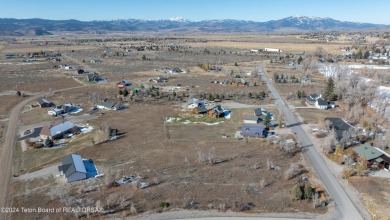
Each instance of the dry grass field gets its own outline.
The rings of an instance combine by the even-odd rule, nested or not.
[[[316,48],[321,47],[328,51],[332,53],[341,53],[341,49],[347,45],[339,44],[324,44],[308,42],[306,43],[268,43],[246,42],[209,42],[205,43],[201,42],[191,43],[189,44],[193,47],[198,47],[202,48],[209,47],[222,47],[240,49],[244,49],[251,50],[249,49],[272,48],[277,48],[282,50],[286,52],[309,51],[314,51]]]
[[[66,205],[74,206],[76,201],[81,200],[82,204],[93,203],[100,200],[105,210],[114,208],[114,204],[124,201],[127,208],[133,202],[138,212],[153,211],[163,211],[159,206],[161,202],[170,202],[170,209],[182,208],[207,210],[213,209],[238,211],[241,204],[248,203],[254,203],[253,212],[307,212],[324,213],[325,209],[321,208],[313,209],[311,203],[305,201],[299,202],[293,201],[290,192],[297,179],[285,180],[284,173],[290,164],[294,162],[304,163],[299,154],[292,156],[280,151],[279,147],[269,145],[264,142],[254,141],[245,142],[230,139],[226,141],[219,139],[223,134],[233,135],[235,128],[231,128],[229,123],[223,123],[217,126],[178,125],[179,130],[169,128],[170,135],[177,135],[180,140],[167,140],[167,129],[163,118],[168,115],[181,113],[168,105],[157,106],[149,105],[130,105],[128,109],[117,112],[112,112],[89,123],[95,126],[106,124],[125,133],[124,137],[115,141],[93,146],[88,138],[84,138],[68,147],[49,150],[29,150],[21,155],[23,165],[34,164],[44,166],[59,160],[53,160],[71,152],[79,154],[86,158],[92,158],[100,170],[106,174],[105,179],[85,181],[67,184],[52,178],[36,181],[30,181],[27,190],[22,181],[14,184],[15,195],[13,204],[18,206],[31,207],[54,207]],[[143,176],[143,181],[151,183],[158,179],[161,183],[143,190],[136,189],[130,185],[107,189],[106,184],[125,175],[136,175]],[[200,153],[213,154],[215,158],[225,161],[219,164],[208,165],[199,161]],[[85,188],[86,181],[91,188],[98,187],[99,190],[83,194],[80,189]],[[55,186],[59,192],[51,194],[40,186],[45,185]],[[281,170],[270,170],[266,168],[267,160],[271,160],[272,164],[281,166]],[[60,199],[60,191],[67,191],[73,200]],[[26,218],[22,213],[15,213],[14,218]],[[269,185],[262,188],[260,182],[263,178]],[[124,216],[132,215],[128,208],[123,211]],[[21,199],[28,191],[29,195],[22,203]],[[311,177],[310,172],[303,175]],[[68,214],[69,219],[74,215]],[[30,169],[26,166],[21,168]]]
[[[77,116],[87,113],[91,107],[102,100],[119,101],[117,81],[125,79],[132,83],[132,87],[164,87],[165,91],[180,84],[180,90],[174,98],[172,91],[166,92],[170,97],[134,96],[135,100],[125,99],[121,102],[128,107],[120,111],[97,111],[95,119],[86,121],[95,128],[91,133],[77,135],[65,147],[49,149],[29,149],[23,152],[18,144],[15,151],[14,171],[22,174],[59,163],[61,158],[70,153],[80,154],[83,158],[92,159],[104,177],[66,184],[63,177],[38,178],[31,180],[14,180],[12,190],[12,205],[16,207],[51,207],[101,206],[107,211],[111,210],[120,217],[132,217],[138,213],[151,212],[160,212],[178,209],[221,210],[242,211],[242,204],[251,204],[251,212],[325,213],[327,208],[314,208],[311,201],[296,201],[292,199],[291,189],[304,176],[309,177],[309,182],[316,186],[318,181],[299,153],[292,155],[283,151],[277,146],[260,139],[236,140],[234,136],[235,131],[240,130],[243,116],[253,115],[253,108],[232,109],[231,119],[222,119],[218,125],[191,124],[164,124],[165,117],[193,114],[181,109],[188,97],[198,97],[202,94],[223,95],[238,103],[265,106],[279,120],[279,110],[273,107],[272,97],[261,100],[248,94],[268,93],[268,89],[259,78],[246,76],[250,86],[226,86],[210,82],[215,81],[232,80],[229,74],[240,74],[245,71],[253,71],[269,57],[247,51],[266,47],[279,48],[288,52],[307,50],[311,51],[320,46],[330,52],[337,52],[346,45],[336,43],[322,44],[292,36],[236,35],[181,36],[163,43],[182,46],[178,50],[140,51],[133,49],[125,56],[122,45],[145,44],[144,41],[91,43],[67,46],[38,46],[34,39],[17,39],[16,44],[6,44],[1,53],[23,53],[41,51],[59,51],[64,55],[61,62],[55,63],[48,62],[25,64],[18,60],[0,60],[0,91],[18,90],[38,93],[82,85],[72,77],[83,81],[84,75],[78,76],[75,71],[67,71],[53,68],[54,65],[66,64],[97,72],[108,79],[108,84],[89,86],[69,91],[57,92],[46,98],[56,104],[72,103],[80,106],[85,110]],[[33,108],[21,114],[20,120],[22,125],[29,125],[52,120],[45,109]],[[102,124],[119,130],[123,134],[118,140],[97,144],[93,144],[93,137]],[[138,175],[151,186],[145,189],[139,189],[133,184],[116,187],[109,187],[111,183],[126,175]],[[299,109],[298,113],[307,121],[314,121],[330,115],[334,116],[343,114],[339,109],[326,111],[307,109]],[[165,75],[169,77],[169,82],[160,84],[149,82],[149,78],[161,75],[156,69],[176,67],[186,70],[187,74]],[[307,93],[321,89],[318,84],[309,86],[287,84],[277,86],[283,95],[301,88]],[[292,163],[301,163],[308,169],[303,174],[290,180],[284,179],[284,173]],[[17,219],[38,218],[57,218],[56,214],[46,213],[13,213],[12,218]],[[104,219],[108,216],[98,214],[63,213],[63,219],[86,218],[97,218]],[[224,69],[220,72],[205,71],[197,66],[205,63],[220,66]],[[286,68],[281,65],[275,67],[271,71],[299,74],[294,68]],[[0,110],[6,111],[16,104],[16,97],[7,97],[11,103]],[[267,169],[267,162],[280,166],[280,170]],[[203,157],[211,158],[220,163],[208,164]],[[162,201],[171,204],[168,208],[160,208]],[[90,59],[101,59],[101,63],[90,64]]]
[[[390,186],[390,181],[388,178],[372,177],[353,177],[348,180],[359,192],[367,209],[372,216],[374,220],[389,220],[390,212],[388,208],[390,204],[390,194],[389,190]]]

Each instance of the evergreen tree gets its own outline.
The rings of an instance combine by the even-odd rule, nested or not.
[[[268,114],[267,113],[266,117],[265,117],[263,122],[264,126],[268,127],[270,124],[270,115]]]
[[[17,91],[16,94],[18,97],[21,97],[21,92],[19,91]]]
[[[325,99],[329,101],[334,99],[335,94],[334,93],[334,87],[335,87],[333,78],[331,77],[329,77],[327,82],[327,86],[325,90],[324,97]]]
[[[307,199],[311,199],[313,195],[313,190],[310,186],[309,184],[305,184],[304,189],[304,198]]]
[[[292,190],[292,194],[295,199],[300,200],[301,200],[303,196],[303,192],[302,191],[301,186],[300,184],[296,184],[293,188]]]
[[[49,137],[47,137],[44,143],[44,146],[47,147],[52,147],[54,143],[53,142]]]
[[[303,60],[304,59],[300,56],[297,61],[299,65]]]
[[[302,92],[298,90],[297,93],[297,97],[299,100],[302,96],[301,93]]]

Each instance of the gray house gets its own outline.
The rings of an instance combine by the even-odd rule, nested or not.
[[[78,131],[79,130],[77,126],[73,123],[69,121],[66,121],[61,123],[53,125],[47,125],[42,127],[40,135],[40,138],[43,140],[48,139],[46,138],[55,139],[62,138],[65,134],[70,133],[74,133]]]
[[[87,80],[90,81],[94,81],[96,82],[100,80],[100,76],[95,72],[94,73],[88,74],[86,76]]]
[[[244,125],[246,124],[242,125],[242,133],[241,131],[242,136],[246,137],[250,137],[261,138],[265,136],[264,131],[264,126],[254,125]]]
[[[82,158],[80,155],[72,154],[70,154],[62,158],[62,165],[58,167],[59,171],[63,174],[64,174],[66,179],[68,183],[71,182],[82,180],[87,178],[87,171]]]
[[[50,102],[45,99],[39,99],[38,101],[37,99],[37,104],[38,104],[40,108],[51,107],[53,103]]]

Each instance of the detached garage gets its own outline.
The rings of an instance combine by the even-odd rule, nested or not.
[[[87,171],[82,158],[80,155],[73,154],[69,154],[62,159],[62,164],[63,165],[59,166],[59,170],[63,175],[64,173],[67,183],[85,179],[87,178]]]

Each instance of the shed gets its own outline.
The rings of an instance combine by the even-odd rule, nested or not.
[[[62,158],[62,165],[58,167],[59,171],[63,173],[68,183],[71,182],[82,180],[87,178],[87,171],[84,164],[83,160],[81,156],[76,154],[70,154]]]
[[[259,123],[259,118],[256,116],[245,116],[243,121],[245,125],[246,124],[255,124]]]
[[[51,107],[52,103],[51,103],[45,99],[39,99],[38,101],[37,99],[37,104],[38,104],[40,108]]]

